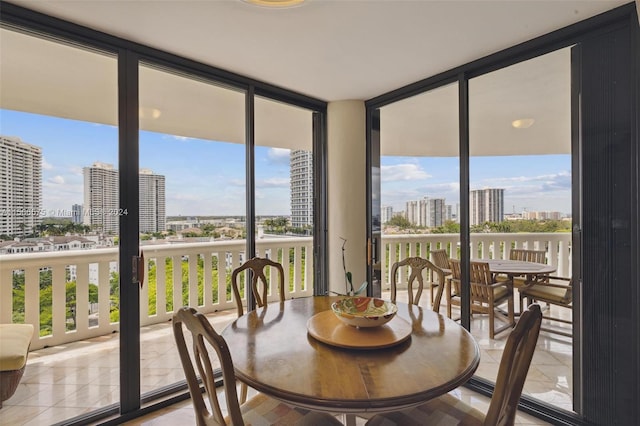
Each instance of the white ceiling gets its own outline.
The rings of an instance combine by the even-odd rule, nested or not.
[[[596,1],[541,1],[309,0],[301,7],[273,10],[257,7],[240,0],[11,0],[15,4],[327,101],[371,98],[625,4],[626,0]],[[568,48],[470,80],[470,130],[472,155],[558,154],[570,152],[570,68]],[[117,123],[116,60],[98,55],[82,55],[69,46],[33,39],[7,31],[0,31],[0,107],[113,125]],[[140,107],[162,111],[159,120],[141,115],[141,128],[175,135],[242,143],[244,139],[243,96],[142,68]],[[382,108],[382,155],[458,156],[457,87],[449,86]],[[286,148],[310,146],[311,124],[309,112],[268,101],[257,101],[256,106],[256,144]],[[535,123],[530,129],[513,129],[511,121],[523,118],[535,118]]]
[[[585,19],[629,2],[625,0],[589,0],[575,1],[553,0],[472,1],[386,0],[307,0],[302,6],[275,10],[254,6],[240,0],[13,0],[9,2],[95,29],[328,101],[358,99],[365,100]]]

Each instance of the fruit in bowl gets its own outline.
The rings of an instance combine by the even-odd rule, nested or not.
[[[348,297],[335,302],[330,306],[335,315],[343,322],[348,325],[356,327],[375,327],[383,325],[392,319],[397,314],[397,307],[394,303],[380,299],[371,297]]]

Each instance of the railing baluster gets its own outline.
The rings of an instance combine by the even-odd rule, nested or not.
[[[111,305],[110,292],[110,263],[108,260],[98,262],[98,329],[111,331],[110,310]]]
[[[189,253],[187,264],[188,268],[188,280],[189,296],[188,300],[190,306],[195,307],[200,307],[199,294],[199,285],[197,269],[199,254],[197,253]]]
[[[75,297],[76,301],[75,307],[72,308],[75,310],[75,324],[76,332],[80,335],[86,335],[89,325],[89,263],[81,263],[76,265],[76,293]]]
[[[39,280],[39,268],[36,266],[31,266],[24,268],[25,289],[24,298],[25,308],[24,306],[25,318],[25,323],[29,323],[34,325],[36,337],[40,335],[40,303]]]
[[[53,267],[52,274],[52,316],[53,322],[52,327],[52,342],[49,344],[59,344],[58,340],[62,340],[64,335],[66,332],[66,294],[65,265],[57,265]]]
[[[212,262],[213,256],[212,252],[208,250],[202,253],[203,259],[203,269],[202,273],[203,277],[203,308],[211,309],[213,305],[213,292],[212,269]]]
[[[173,298],[173,312],[176,312],[184,305],[182,291],[182,255],[175,255],[171,257],[172,265],[172,276]]]
[[[7,285],[0,285],[0,323],[13,323],[13,285]],[[10,268],[5,268],[0,271],[0,283],[13,283],[13,277],[14,271]]]

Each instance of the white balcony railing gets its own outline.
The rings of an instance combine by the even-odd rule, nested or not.
[[[51,329],[36,334],[31,345],[32,350],[112,333],[118,330],[119,324],[111,319],[111,274],[118,271],[118,249],[102,249],[4,255],[0,256],[0,323],[12,323],[14,299],[12,286],[14,275],[24,274],[24,322],[33,324],[40,331],[41,301],[41,276],[44,271],[51,274]],[[244,239],[218,242],[167,244],[143,246],[146,276],[141,292],[140,306],[141,326],[168,321],[173,313],[173,308],[187,304],[207,313],[236,308],[226,281],[233,269],[244,261]],[[571,234],[563,233],[507,233],[503,234],[471,234],[472,258],[507,258],[510,246],[547,251],[547,262],[557,267],[559,275],[570,276]],[[258,255],[280,261],[285,269],[285,298],[309,296],[313,294],[313,273],[312,238],[264,238],[257,241]],[[447,248],[453,257],[458,257],[458,234],[422,234],[418,235],[391,235],[383,237],[382,288],[388,288],[390,265],[397,259],[418,255],[427,256],[431,249]],[[76,281],[74,308],[87,305],[88,309],[76,309],[73,330],[68,330],[67,281]],[[97,287],[97,303],[90,304],[90,283]],[[277,291],[273,287],[270,291],[270,301],[278,298]],[[153,270],[155,289],[150,284],[150,274]]]
[[[556,275],[567,277],[571,276],[571,233],[478,233],[470,235],[470,246],[471,259],[508,259],[510,248],[521,248],[533,250],[543,250],[547,252],[546,263],[557,267]],[[383,259],[381,263],[382,289],[387,289],[390,281],[390,270],[393,262],[412,256],[420,256],[427,257],[431,250],[446,248],[451,258],[459,258],[459,234],[418,234],[402,235],[384,235],[383,240],[383,247],[381,252]],[[398,273],[400,282],[405,279],[406,270],[400,269]]]
[[[24,275],[24,322],[33,324],[40,333],[35,333],[31,346],[31,350],[108,334],[118,330],[119,324],[111,319],[111,274],[118,271],[118,248],[4,255],[0,256],[0,323],[12,323],[14,300],[12,286],[14,274]],[[233,269],[244,261],[245,240],[232,240],[220,242],[169,244],[142,246],[145,259],[145,277],[140,296],[141,326],[168,321],[173,313],[173,308],[185,305],[196,306],[205,313],[236,308],[227,279]],[[282,263],[285,273],[285,291],[287,298],[308,296],[313,294],[312,276],[313,262],[311,238],[259,239],[257,246],[258,256],[267,256]],[[51,305],[47,310],[51,312],[51,329],[41,331],[40,320],[42,306],[40,289],[42,271],[51,272]],[[67,330],[68,315],[67,282],[75,277],[75,315],[73,330]],[[89,291],[90,284],[97,286],[97,303],[90,304]],[[277,289],[270,289],[269,300],[278,299]],[[150,274],[155,272],[155,288],[151,291]],[[76,309],[85,305],[88,309]]]

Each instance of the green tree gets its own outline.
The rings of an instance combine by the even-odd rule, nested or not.
[[[119,322],[119,286],[120,282],[119,277],[119,272],[113,270],[110,274],[110,322]]]
[[[441,226],[434,228],[431,232],[435,234],[456,233],[456,234],[460,232],[460,224],[454,221],[448,220]]]
[[[398,228],[402,229],[415,228],[406,218],[400,215],[394,215],[387,223],[388,225],[400,227]]]

